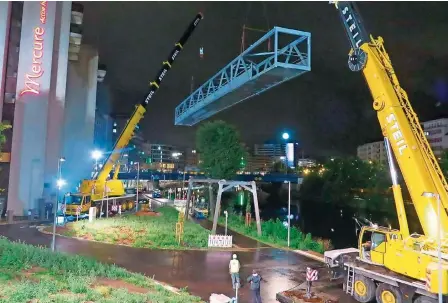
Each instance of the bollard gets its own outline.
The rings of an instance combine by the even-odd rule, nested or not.
[[[8,224],[12,224],[14,219],[13,213],[15,212],[12,210],[7,210],[7,220]]]
[[[312,281],[305,281],[307,282],[306,291],[306,298],[310,299],[312,295],[311,292]]]

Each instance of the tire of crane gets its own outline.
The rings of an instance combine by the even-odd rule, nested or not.
[[[373,301],[375,298],[375,294],[376,286],[374,281],[369,278],[365,277],[361,275],[355,275],[353,283],[353,297],[359,302],[363,303],[367,303]]]
[[[419,296],[412,302],[417,303],[438,303],[438,300],[436,299],[424,296]]]
[[[402,295],[401,291],[397,288],[393,286],[384,283],[380,283],[382,284],[379,284],[376,290],[376,299],[378,303],[401,303],[403,302]]]

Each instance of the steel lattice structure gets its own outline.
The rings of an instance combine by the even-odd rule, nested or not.
[[[207,118],[236,104],[261,93],[286,81],[301,75],[311,70],[311,33],[279,27],[275,27],[261,38],[195,91],[175,108],[175,125],[184,125],[191,126]],[[261,47],[273,39],[273,51],[259,51]]]

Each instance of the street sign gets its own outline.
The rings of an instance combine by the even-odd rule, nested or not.
[[[312,282],[317,280],[318,278],[318,271],[316,270],[310,269],[312,268],[307,267],[306,274],[306,280]]]
[[[208,242],[208,247],[214,247],[227,248],[231,248],[232,246],[232,236],[218,235],[209,235]]]

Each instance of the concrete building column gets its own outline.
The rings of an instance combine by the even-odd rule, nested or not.
[[[7,58],[10,22],[11,6],[11,2],[7,1],[2,1],[4,2],[0,2],[0,118],[1,120],[4,99],[6,75]]]
[[[70,61],[68,66],[67,85],[65,116],[63,132],[63,153],[66,159],[64,166],[66,170],[71,172],[63,177],[68,181],[67,188],[73,191],[80,181],[85,178],[90,178],[94,163],[91,157],[91,153],[94,148],[94,134],[97,86],[98,54],[96,50],[90,46],[82,44],[78,56],[78,61]]]
[[[57,191],[56,186],[58,163],[59,158],[62,157],[62,127],[64,120],[64,116],[66,92],[66,87],[68,59],[69,39],[71,12],[71,1],[65,1],[63,2],[57,2],[56,11],[54,47],[52,62],[52,69],[48,110],[47,137],[47,145],[45,163],[45,176],[44,197],[49,201],[55,202],[54,195]]]

